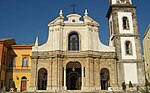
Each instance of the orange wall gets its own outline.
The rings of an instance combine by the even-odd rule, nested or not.
[[[0,64],[1,66],[2,58],[3,45],[4,44],[0,43]]]

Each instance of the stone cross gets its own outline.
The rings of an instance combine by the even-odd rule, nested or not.
[[[70,5],[73,7],[73,13],[75,13],[75,7],[78,6],[74,3]]]

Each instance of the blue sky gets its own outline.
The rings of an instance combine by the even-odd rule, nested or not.
[[[0,38],[15,38],[17,43],[20,44],[33,44],[35,41],[35,37],[38,36],[39,38],[39,42],[41,43],[45,43],[47,39],[48,31],[48,23],[54,19],[59,16],[59,10],[62,9],[63,11],[63,15],[65,16],[71,13],[72,13],[72,7],[70,6],[73,2],[79,5],[75,8],[75,12],[78,14],[83,15],[85,9],[88,9],[89,16],[96,20],[100,25],[99,30],[101,42],[105,44],[107,44],[109,39],[108,28],[108,21],[106,17],[106,15],[108,8],[108,0],[0,0]],[[147,28],[149,23],[150,23],[150,14],[149,10],[150,8],[149,3],[150,5],[150,0],[133,0],[133,4],[137,6],[137,16],[139,31],[140,36],[141,34],[141,40],[143,39],[144,33]]]

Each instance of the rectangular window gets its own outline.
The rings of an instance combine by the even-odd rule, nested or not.
[[[3,58],[3,65],[7,64],[6,63],[6,55],[4,55]]]
[[[14,67],[16,66],[16,59],[17,58],[13,57],[11,62],[11,66]]]

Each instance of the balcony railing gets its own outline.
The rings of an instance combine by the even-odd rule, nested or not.
[[[30,70],[31,68],[31,66],[10,66],[9,69],[16,70]]]

